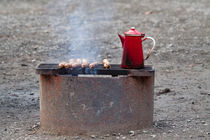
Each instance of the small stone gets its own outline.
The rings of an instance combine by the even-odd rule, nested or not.
[[[96,136],[95,135],[91,135],[91,138],[96,138]]]
[[[168,133],[172,133],[173,131],[172,130],[168,130]]]
[[[144,130],[141,132],[146,133],[149,131]]]
[[[120,139],[119,135],[118,137],[117,135],[116,139]]]
[[[209,93],[205,92],[202,91],[200,94],[203,95],[207,95]]]
[[[32,63],[36,62],[35,58],[34,60],[33,58]]]
[[[205,121],[201,121],[202,125],[203,124],[207,123]]]
[[[115,46],[110,47],[113,49],[117,49],[117,47]]]
[[[38,128],[40,126],[40,122],[35,124],[32,126],[32,129]]]
[[[153,13],[153,11],[151,10],[149,11],[147,11],[143,14],[145,15],[149,15]]]
[[[29,66],[26,64],[21,64],[21,66]]]
[[[80,139],[80,136],[76,136],[74,137],[72,138],[74,139]]]
[[[7,131],[7,128],[5,128],[4,131]]]
[[[191,122],[191,120],[187,120],[187,122]]]
[[[173,44],[169,44],[168,46],[169,48],[175,46]]]
[[[162,90],[160,90],[157,94],[157,96],[159,96],[163,94],[166,94],[172,91],[170,90],[172,89],[166,88]]]
[[[129,131],[130,136],[134,136],[135,134],[135,132],[133,131]]]
[[[30,95],[34,95],[33,91],[31,94],[30,92]]]
[[[113,57],[109,54],[108,56],[107,54],[107,58],[111,58]]]
[[[103,137],[110,137],[110,134],[107,134]]]
[[[157,136],[155,135],[151,135],[151,137],[155,138]]]
[[[113,133],[112,136],[117,136],[117,133]]]
[[[124,137],[123,135],[122,139],[126,139],[125,135]]]

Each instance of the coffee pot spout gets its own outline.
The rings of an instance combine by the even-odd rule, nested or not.
[[[123,47],[124,43],[125,37],[119,34],[118,35],[121,41]]]

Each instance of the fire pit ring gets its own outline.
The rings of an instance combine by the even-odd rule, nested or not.
[[[36,73],[40,75],[40,121],[41,129],[52,132],[56,134],[74,135],[83,134],[81,135],[92,134],[104,134],[117,132],[118,133],[128,133],[128,131],[151,127],[153,122],[153,116],[154,72],[154,68],[151,66],[146,66],[142,69],[121,69],[119,65],[112,65],[112,69],[104,69],[100,65],[90,72],[92,70],[73,70],[57,69],[57,64],[39,64],[36,69]]]

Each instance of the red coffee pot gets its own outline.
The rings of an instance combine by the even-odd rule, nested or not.
[[[155,46],[155,40],[151,37],[145,37],[144,39],[145,34],[142,33],[134,29],[136,28],[132,27],[131,30],[128,31],[124,33],[125,35],[125,37],[121,36],[123,35],[118,34],[121,40],[123,49],[123,55],[121,65],[122,68],[134,68],[138,69],[139,68],[143,68],[144,66],[144,60],[146,60],[148,59],[151,53]],[[144,59],[142,46],[142,42],[146,40],[146,39],[150,39],[153,40],[153,46],[149,51],[145,59]]]

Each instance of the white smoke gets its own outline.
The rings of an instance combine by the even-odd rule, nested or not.
[[[107,28],[102,25],[102,21],[111,20],[112,18],[112,11],[113,7],[108,3],[112,0],[90,0],[92,1],[84,0],[58,0],[51,2],[48,6],[50,16],[51,26],[53,26],[54,32],[59,34],[65,41],[69,41],[68,47],[69,51],[66,57],[73,58],[85,58],[90,61],[97,61],[100,49],[100,44],[101,46],[100,40],[103,35],[101,36]],[[93,11],[91,8],[95,8]]]

